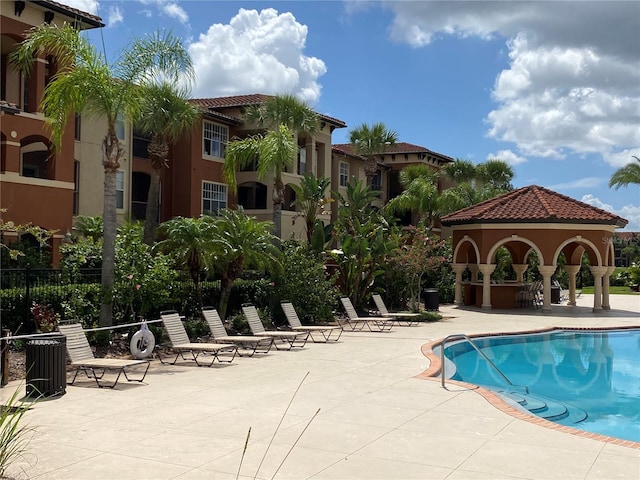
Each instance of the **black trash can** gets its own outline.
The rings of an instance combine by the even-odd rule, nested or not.
[[[557,286],[552,286],[551,289],[551,303],[555,304],[559,304],[560,300],[561,288]]]
[[[66,391],[66,336],[59,334],[53,334],[49,336],[33,338],[28,340],[26,346],[26,397],[37,397],[42,396],[47,397],[64,395]]]
[[[439,293],[437,289],[433,288],[429,288],[424,290],[425,309],[428,311],[439,311]]]

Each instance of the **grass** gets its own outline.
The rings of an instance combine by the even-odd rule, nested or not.
[[[639,292],[631,290],[631,288],[627,286],[609,286],[609,294],[616,294],[637,295]],[[594,287],[592,286],[582,287],[582,293],[589,294],[594,294]]]

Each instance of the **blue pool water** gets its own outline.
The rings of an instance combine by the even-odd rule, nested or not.
[[[640,330],[586,331],[558,330],[546,333],[473,338],[473,342],[496,366],[507,377],[508,381],[466,341],[451,343],[445,347],[445,356],[448,360],[445,370],[450,378],[486,387],[497,391],[513,404],[551,421],[590,432],[640,442]]]

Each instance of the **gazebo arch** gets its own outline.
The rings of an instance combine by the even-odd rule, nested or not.
[[[558,256],[562,251],[567,259],[566,270],[569,276],[569,305],[575,305],[576,275],[580,268],[583,251],[588,253],[592,264],[590,268],[594,278],[594,311],[610,308],[609,301],[609,277],[614,269],[614,258],[612,252],[612,240],[615,229],[624,227],[628,223],[626,219],[542,187],[533,185],[514,190],[498,197],[458,211],[441,218],[442,226],[451,231],[454,252],[453,269],[456,274],[456,304],[463,304],[462,286],[462,275],[469,261],[461,258],[461,251],[469,252],[467,242],[472,245],[477,263],[475,267],[483,275],[482,284],[472,277],[471,285],[465,285],[465,293],[470,286],[475,295],[475,304],[484,308],[509,308],[515,306],[515,296],[528,266],[526,260],[531,250],[535,251],[541,261],[538,269],[543,279],[543,311],[551,311],[551,276],[556,272]],[[502,246],[509,250],[517,276],[516,282],[494,284],[490,277],[496,266],[494,257],[497,249]]]

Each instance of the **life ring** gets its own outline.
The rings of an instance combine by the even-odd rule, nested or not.
[[[138,359],[143,359],[152,355],[155,347],[155,339],[152,333],[144,323],[143,327],[132,336],[130,344],[130,352]]]

